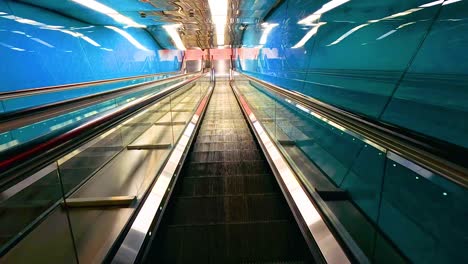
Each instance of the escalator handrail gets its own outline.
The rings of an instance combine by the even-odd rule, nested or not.
[[[281,87],[237,71],[248,79],[261,85],[272,91],[282,95],[320,114],[347,129],[371,141],[384,148],[389,150],[438,174],[449,180],[454,182],[466,188],[468,187],[468,168],[466,167],[468,154],[466,149],[457,145],[414,132],[410,130],[392,125],[341,109],[296,91],[287,90]]]
[[[141,83],[111,90],[61,101],[42,105],[5,113],[0,115],[0,133],[6,132],[18,128],[30,125],[39,122],[43,120],[52,118],[62,114],[72,111],[94,104],[113,99],[119,96],[131,93],[144,88],[149,85],[153,85],[194,75],[201,73],[196,71],[195,73],[181,74],[158,80]]]
[[[139,75],[138,76],[126,77],[108,79],[92,81],[76,83],[41,87],[37,88],[32,88],[13,91],[0,92],[0,100],[23,97],[40,94],[58,92],[58,91],[69,90],[90,86],[113,83],[117,82],[133,80],[137,79],[153,77],[164,75],[171,75],[183,73],[180,71],[175,72],[165,72],[153,74]]]
[[[72,129],[48,139],[43,142],[35,143],[27,148],[23,147],[22,151],[10,156],[6,159],[0,161],[0,189],[4,189],[6,185],[9,185],[21,179],[26,175],[40,169],[44,166],[53,162],[82,145],[96,136],[101,134],[136,113],[168,95],[176,91],[180,88],[201,78],[205,74],[200,74],[196,76],[173,85],[164,90],[145,98],[138,99],[91,120],[87,121]]]

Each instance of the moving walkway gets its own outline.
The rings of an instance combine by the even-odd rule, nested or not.
[[[268,164],[250,131],[234,95],[227,81],[218,81],[195,140],[179,177],[178,181],[160,225],[155,231],[155,237],[148,249],[145,263],[256,263],[271,262],[294,263],[311,263],[313,259],[282,193]]]
[[[243,75],[235,74],[233,79],[214,78],[213,71],[211,76],[201,73],[160,89],[145,88],[140,96],[126,95],[133,99],[77,125],[47,139],[56,141],[69,134],[67,139],[54,146],[59,152],[50,151],[48,157],[33,158],[22,167],[17,164],[3,166],[9,174],[2,193],[2,220],[8,228],[2,231],[2,260],[11,263],[72,262],[145,263],[392,263],[420,262],[419,247],[407,248],[407,240],[396,234],[386,219],[402,224],[397,227],[410,232],[426,228],[427,235],[444,244],[446,238],[421,223],[406,225],[394,214],[404,199],[423,199],[417,193],[412,197],[407,193],[398,201],[392,193],[398,177],[416,177],[421,183],[421,190],[436,193],[450,202],[455,214],[462,216],[467,212],[459,206],[466,198],[466,168],[428,152],[415,158],[408,154],[415,148],[396,149],[391,146],[402,146],[403,141],[387,136],[385,141],[377,137],[375,131],[351,121],[324,106],[300,95]],[[452,224],[462,244],[466,229],[455,220]],[[448,257],[447,248],[441,246],[440,258]]]

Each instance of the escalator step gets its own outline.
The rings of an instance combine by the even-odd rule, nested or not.
[[[243,134],[220,135],[199,135],[197,139],[197,142],[201,143],[210,142],[232,142],[251,141],[252,139],[252,135],[245,133],[241,133]]]
[[[233,150],[231,151],[202,151],[192,152],[190,156],[189,161],[194,162],[236,162],[234,161],[240,162],[243,160],[255,161],[256,160],[263,160],[262,156],[258,150]]]
[[[234,142],[210,142],[202,143],[196,142],[194,145],[193,150],[194,152],[205,151],[222,151],[243,150],[251,150],[251,149],[255,150],[258,148],[253,140],[250,141]]]
[[[224,223],[238,222],[261,221],[283,220],[287,219],[291,220],[290,215],[289,208],[285,207],[283,203],[283,197],[277,193],[271,194],[235,195],[211,196],[185,197],[174,197],[171,206],[173,211],[168,215],[168,221],[173,225],[182,225]]]
[[[225,83],[215,89],[194,144],[180,173],[180,177],[172,195],[146,259],[146,263],[307,263],[312,263],[308,247],[304,240],[284,197],[268,164],[251,133],[233,94]]]
[[[185,167],[183,172],[190,172],[190,176],[194,176],[221,175],[225,176],[228,175],[242,175],[263,174],[267,174],[271,172],[266,161],[243,161],[241,162],[224,163],[218,162],[192,163]]]
[[[304,245],[300,232],[288,222],[284,221],[278,221],[276,222],[267,222],[232,224],[207,225],[193,226],[170,226],[164,230],[164,236],[170,239],[159,242],[156,246],[159,252],[154,252],[158,257],[158,263],[308,263],[307,249]]]
[[[268,193],[278,192],[276,183],[271,175],[253,175],[249,176],[241,175],[233,175],[229,176],[215,176],[193,177],[186,177],[181,184],[181,188],[179,196],[211,196],[224,194],[228,195],[239,194]]]

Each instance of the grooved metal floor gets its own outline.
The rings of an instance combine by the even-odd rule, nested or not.
[[[218,82],[213,94],[199,132],[186,162],[153,243],[150,248],[146,263],[310,263],[312,258],[278,185],[263,154],[255,142],[233,93],[227,82]]]

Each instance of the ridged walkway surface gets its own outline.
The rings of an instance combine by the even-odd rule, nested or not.
[[[229,84],[225,82],[218,82],[201,125],[199,133],[190,152],[153,243],[151,247],[146,263],[311,263],[311,257],[305,242],[263,154],[255,142]]]

